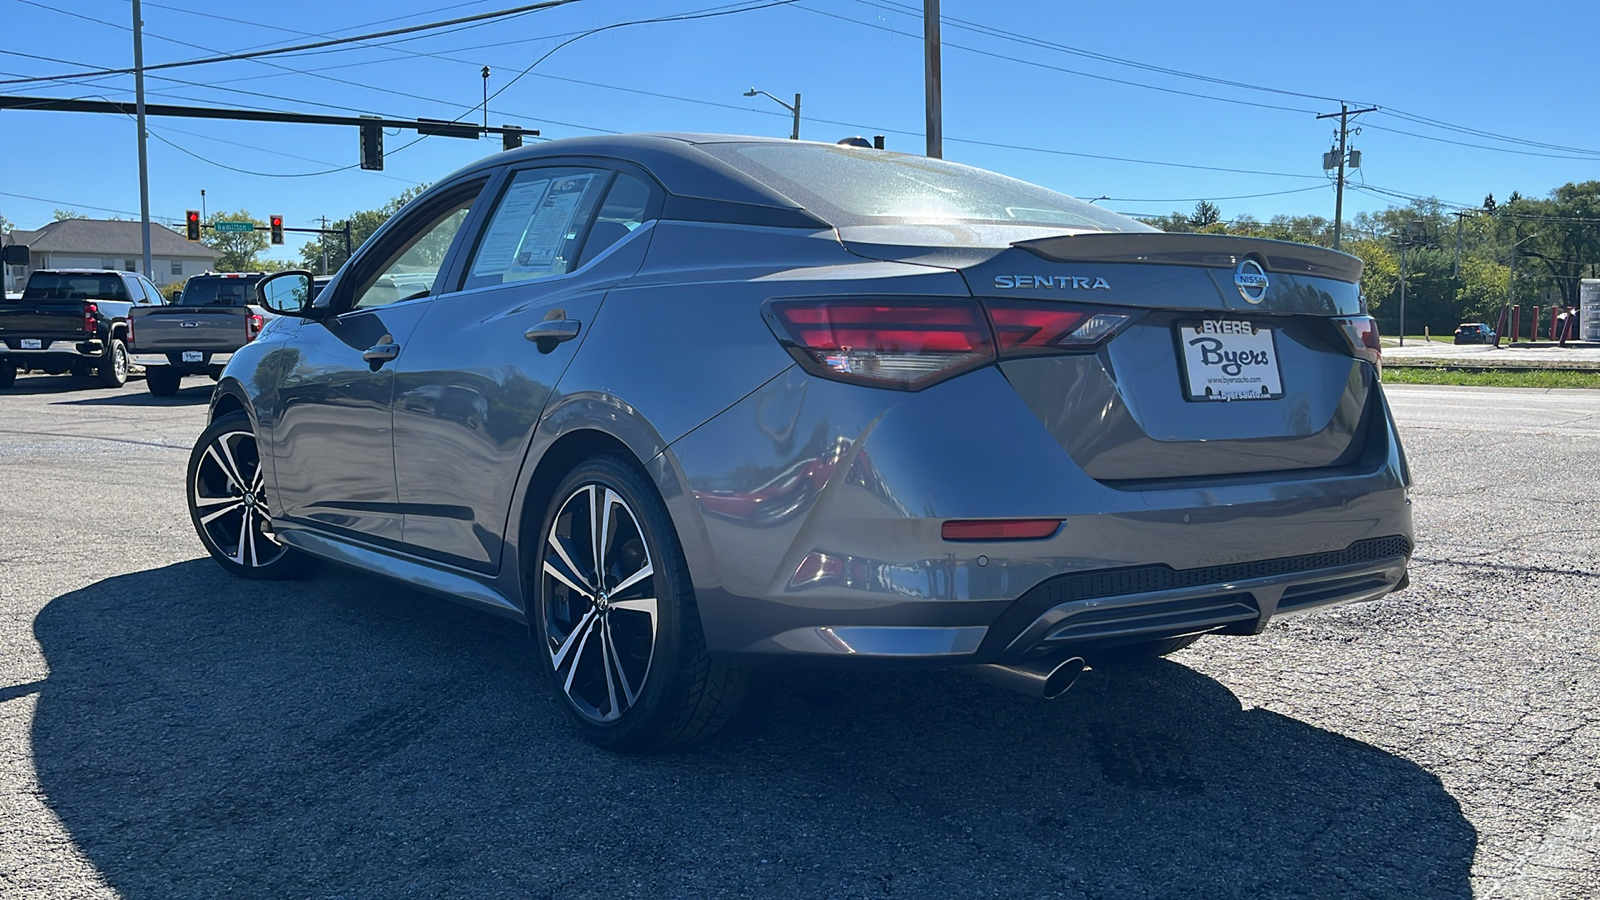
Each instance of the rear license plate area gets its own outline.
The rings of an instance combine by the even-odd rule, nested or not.
[[[27,350],[35,350],[42,349],[42,341],[39,339],[29,339],[25,338],[20,340],[20,349]]]
[[[1276,329],[1244,320],[1226,319],[1209,319],[1179,323],[1176,332],[1186,399],[1192,402],[1277,399],[1284,396],[1279,359],[1276,349]]]
[[[189,363],[197,363],[203,361],[204,355],[202,351],[183,351],[181,355],[182,362]]]

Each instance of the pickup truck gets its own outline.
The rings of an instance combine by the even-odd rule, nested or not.
[[[0,388],[11,387],[19,370],[84,376],[94,371],[101,385],[120,388],[127,381],[130,365],[128,346],[128,317],[131,310],[158,308],[165,303],[159,291],[150,281],[134,273],[109,270],[59,269],[32,271],[19,298],[0,301]]]
[[[215,381],[232,352],[254,340],[272,314],[255,304],[255,284],[264,276],[260,273],[208,273],[191,277],[175,302],[169,306],[134,309],[129,322],[130,344],[144,366],[147,388],[155,396],[171,396],[179,390],[184,375],[209,374]]]

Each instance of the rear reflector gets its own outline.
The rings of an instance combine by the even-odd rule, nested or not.
[[[944,522],[941,531],[943,539],[957,541],[1041,539],[1052,536],[1058,529],[1061,523],[1060,519],[1020,519],[1016,520],[953,520]]]

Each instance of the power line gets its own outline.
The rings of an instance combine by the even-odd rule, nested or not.
[[[1197,197],[1179,198],[1129,198],[1107,197],[1097,198],[1113,202],[1137,202],[1160,203],[1183,202],[1207,202],[1225,200],[1246,199],[1293,194],[1324,189],[1323,185],[1280,191],[1230,196]]]
[[[299,53],[320,48],[350,44],[424,31],[432,31],[462,24],[515,17],[576,3],[583,0],[544,0],[542,2],[447,20],[392,29],[344,38],[333,38],[309,43],[233,53],[210,57],[160,63],[142,67],[145,72],[224,62],[247,60],[269,56]],[[38,76],[22,79],[0,80],[0,84],[32,83],[108,75],[135,74],[135,68],[116,68],[46,76]]]

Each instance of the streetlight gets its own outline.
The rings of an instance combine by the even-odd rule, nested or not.
[[[1517,249],[1521,244],[1539,235],[1539,233],[1535,232],[1516,241],[1511,245],[1508,273],[1508,294],[1506,303],[1499,321],[1494,346],[1498,349],[1501,336],[1500,332],[1504,330],[1507,318],[1513,306],[1514,298],[1514,285],[1515,263],[1518,256]]]
[[[791,140],[800,140],[800,118],[801,94],[796,92],[793,106],[765,91],[758,90],[752,87],[749,91],[745,92],[744,96],[751,97],[763,95],[768,97],[791,112],[793,119],[793,126]]]

